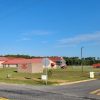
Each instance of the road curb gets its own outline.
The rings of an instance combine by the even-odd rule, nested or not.
[[[97,79],[87,79],[89,80],[84,80],[72,82],[65,83],[55,84],[56,86],[63,85],[69,85],[79,83],[91,81],[95,80]]]
[[[64,85],[68,85],[80,83],[85,82],[96,80],[98,79],[89,79],[85,80],[77,81],[64,83],[53,84],[50,86],[57,86]],[[12,83],[0,82],[0,84],[11,85],[18,85],[27,86],[25,85],[30,86],[43,86],[41,85],[35,85],[23,84],[18,84],[14,83],[16,84]]]
[[[95,90],[91,92],[90,93],[90,94],[94,94],[100,96],[100,89],[96,89],[98,90]]]

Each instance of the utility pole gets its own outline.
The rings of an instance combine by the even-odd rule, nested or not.
[[[48,78],[48,73],[47,62],[47,58],[48,60],[47,56],[45,59],[45,63],[46,73],[46,84],[47,86]]]
[[[82,73],[83,71],[83,48],[85,47],[81,47],[81,63]]]

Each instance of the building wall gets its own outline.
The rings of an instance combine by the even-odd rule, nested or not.
[[[19,65],[15,64],[16,65],[10,64],[6,64],[2,65],[2,67],[5,67],[8,68],[6,67],[15,68]]]
[[[61,61],[63,66],[64,64],[66,67],[66,62],[63,57]]]
[[[41,63],[33,63],[32,66],[32,73],[43,73],[43,64]]]
[[[19,72],[28,73],[32,73],[32,64],[18,64],[17,72],[18,71]]]
[[[19,64],[17,70],[18,72],[29,73],[42,73],[43,71],[43,67],[42,63],[32,63],[30,64]]]
[[[0,61],[0,68],[3,68],[3,64],[2,63],[6,62],[4,61]]]

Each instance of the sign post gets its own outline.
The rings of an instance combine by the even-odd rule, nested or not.
[[[44,58],[43,61],[43,65],[44,65],[46,70],[45,75],[42,75],[42,79],[45,80],[47,86],[48,78],[48,67],[50,63],[50,60],[48,58]]]

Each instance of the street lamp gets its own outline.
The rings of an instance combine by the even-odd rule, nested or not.
[[[83,48],[85,47],[81,47],[81,63],[82,73],[83,71]]]

